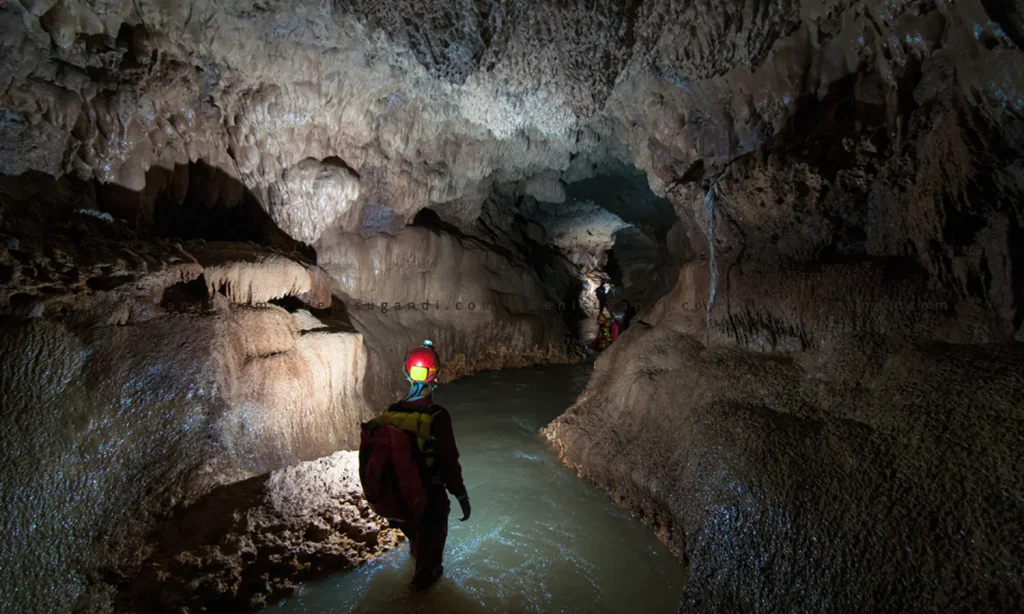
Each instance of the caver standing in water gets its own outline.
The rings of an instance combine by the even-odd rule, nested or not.
[[[448,493],[456,497],[463,513],[462,522],[470,518],[471,508],[463,478],[450,415],[444,408],[433,403],[432,394],[437,384],[439,359],[430,341],[424,341],[423,345],[411,351],[405,361],[405,375],[410,384],[409,392],[403,400],[390,406],[386,412],[365,425],[360,453],[360,473],[367,498],[378,513],[386,517],[408,537],[415,568],[412,583],[415,588],[427,588],[443,575],[443,553],[447,536],[450,507]],[[381,427],[397,427],[400,431]]]

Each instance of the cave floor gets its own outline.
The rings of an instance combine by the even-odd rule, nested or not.
[[[538,436],[539,430],[568,407],[583,389],[593,369],[590,364],[549,366],[485,373],[439,388],[436,401],[451,411],[467,484],[473,504],[473,518],[460,524],[457,504],[453,506],[445,563],[446,575],[429,593],[412,593],[406,587],[412,571],[406,545],[362,568],[301,586],[294,596],[267,610],[278,612],[589,612],[637,612],[677,612],[685,570],[649,530],[620,510],[603,494],[564,467]]]

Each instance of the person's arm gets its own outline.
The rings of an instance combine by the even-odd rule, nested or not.
[[[443,409],[435,415],[432,428],[435,441],[435,452],[441,477],[447,490],[458,500],[464,514],[462,520],[469,519],[470,511],[468,494],[463,481],[461,465],[459,461],[459,453],[456,444],[450,416],[447,411]]]

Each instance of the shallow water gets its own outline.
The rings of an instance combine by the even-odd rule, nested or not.
[[[605,495],[564,468],[538,435],[539,430],[568,407],[584,387],[593,367],[587,365],[539,367],[481,374],[440,388],[435,400],[451,412],[473,510],[471,520],[460,524],[458,507],[454,499],[445,559],[445,577],[427,593],[412,593],[406,588],[412,572],[406,545],[360,569],[304,585],[296,595],[269,610],[276,612],[442,613],[525,612],[601,613],[624,612],[664,613],[677,612],[684,569],[645,527],[616,508]]]

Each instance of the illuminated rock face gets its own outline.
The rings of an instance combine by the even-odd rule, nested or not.
[[[3,178],[4,201],[0,341],[5,357],[0,386],[5,402],[0,425],[14,440],[0,454],[4,526],[13,536],[4,545],[3,603],[25,611],[49,611],[66,602],[86,610],[105,609],[111,600],[147,610],[226,601],[243,605],[283,592],[304,574],[355,565],[395,544],[394,537],[376,539],[381,520],[363,517],[352,459],[339,474],[334,465],[305,465],[303,481],[326,481],[348,494],[305,503],[325,508],[310,514],[301,500],[268,509],[252,480],[358,446],[359,424],[381,411],[404,387],[401,370],[404,353],[427,338],[433,339],[447,362],[445,380],[479,370],[574,358],[566,346],[563,314],[548,308],[557,284],[481,240],[422,227],[368,239],[338,231],[318,243],[321,265],[311,263],[298,243],[279,247],[242,242],[167,239],[99,210],[89,185],[28,176]],[[282,562],[269,571],[276,579],[257,591],[252,583],[267,556],[250,557],[245,553],[299,547],[307,534],[322,536],[303,546],[312,567],[304,571]],[[202,561],[191,579],[207,578],[219,591],[198,590],[185,576],[168,578],[164,572],[178,564],[161,556],[177,548],[171,556]],[[244,497],[248,524],[220,518]],[[182,517],[195,526],[196,536],[159,528]],[[380,305],[398,302],[406,309],[384,311]],[[364,538],[326,539],[337,532]],[[419,311],[411,313],[406,305],[415,299]],[[419,307],[428,298],[430,312]]]
[[[316,245],[320,263],[334,281],[333,292],[345,302],[354,327],[365,336],[372,360],[365,392],[375,407],[383,408],[407,388],[401,368],[406,353],[425,339],[433,341],[443,362],[451,364],[441,374],[442,380],[484,369],[522,366],[534,362],[564,362],[578,357],[566,342],[565,312],[557,307],[572,286],[560,287],[553,279],[541,280],[537,272],[523,260],[511,260],[480,239],[421,227],[409,227],[394,235],[377,235],[365,238],[357,234],[336,232],[323,237]]]
[[[5,542],[0,594],[5,609],[51,611],[103,594],[97,572],[133,575],[146,559],[138,539],[170,505],[354,445],[355,426],[401,389],[395,366],[409,346],[433,337],[455,376],[479,369],[569,358],[560,308],[580,296],[580,276],[618,265],[625,295],[643,305],[637,325],[598,362],[596,379],[578,405],[548,431],[568,461],[651,519],[692,566],[688,607],[832,610],[920,608],[1011,609],[1020,599],[1005,565],[1020,561],[1009,526],[1020,474],[1007,473],[1019,434],[1020,365],[1014,345],[1024,341],[1022,225],[1022,16],[1019,9],[987,1],[622,2],[385,2],[98,0],[9,0],[0,3],[1,316],[4,353],[2,425],[11,442],[1,452]],[[431,303],[435,309],[364,309],[384,302]],[[454,306],[478,302],[491,308],[468,316]],[[654,195],[608,189],[640,183]],[[409,227],[429,207],[435,217]],[[875,571],[851,577],[867,560]]]
[[[1,334],[4,358],[0,388],[3,392],[2,428],[11,438],[0,454],[5,531],[4,604],[25,611],[44,611],[96,595],[84,589],[97,581],[88,575],[105,568],[116,575],[139,568],[151,527],[174,505],[185,504],[216,487],[354,446],[359,422],[369,414],[361,389],[368,360],[362,336],[354,330],[320,323],[307,311],[289,312],[269,301],[290,298],[315,311],[331,305],[330,289],[323,269],[272,248],[230,243],[167,241],[136,232],[121,220],[60,208],[40,198],[25,216],[4,203],[4,235],[8,237],[2,263],[11,274],[1,292],[6,312]],[[62,193],[58,184],[50,192],[86,204],[82,194]]]
[[[248,609],[270,605],[283,595],[290,595],[301,581],[354,567],[396,546],[402,538],[397,530],[388,528],[386,521],[373,513],[363,497],[358,481],[358,453],[349,451],[337,453],[215,489],[181,512],[163,530],[160,549],[149,553],[142,565],[142,572],[118,598],[120,608],[132,611],[160,611],[183,607],[207,607],[214,602],[223,608]],[[188,561],[190,573],[177,573],[182,561]]]
[[[276,224],[293,238],[312,244],[328,229],[396,231],[428,205],[462,230],[471,230],[493,188],[512,183],[540,202],[562,203],[578,181],[638,167],[657,194],[670,198],[681,219],[681,232],[698,251],[707,244],[706,195],[716,193],[721,266],[743,262],[772,270],[812,262],[906,257],[927,270],[933,280],[995,312],[993,340],[1019,336],[1016,238],[1021,224],[1010,206],[1019,196],[1017,117],[1022,107],[1019,14],[979,0],[956,3],[908,2],[645,2],[640,5],[492,2],[459,8],[445,3],[366,2],[339,6],[317,2],[120,2],[7,2],[0,12],[4,64],[0,104],[4,173],[66,173],[136,192],[133,216],[149,220],[156,199],[184,195],[178,169],[200,161],[243,185]]]

